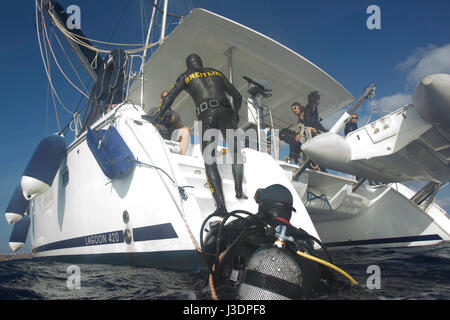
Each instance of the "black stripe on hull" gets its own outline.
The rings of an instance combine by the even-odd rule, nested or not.
[[[43,245],[35,248],[31,252],[36,253],[47,251],[62,249],[110,244],[124,243],[124,229],[115,231],[93,234],[80,237],[72,238]],[[173,227],[170,223],[141,227],[133,229],[133,242],[155,240],[160,240],[178,238],[178,236]]]
[[[444,240],[437,234],[430,235],[423,235],[413,236],[399,237],[385,238],[362,240],[353,240],[338,242],[334,242],[324,243],[325,246],[330,248],[334,247],[353,246],[376,245],[403,243],[416,242],[429,241]]]

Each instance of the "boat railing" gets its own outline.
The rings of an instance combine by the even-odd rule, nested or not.
[[[132,71],[135,69],[133,67],[135,62],[138,61],[139,66],[139,68],[142,63],[143,59],[142,55],[128,55],[128,59],[129,59],[127,75],[126,82],[126,88],[125,99],[128,100],[129,98],[129,92],[130,86],[132,81],[137,80],[137,79],[142,81],[143,77],[143,73],[140,70],[136,72]],[[138,60],[135,59],[140,59]]]

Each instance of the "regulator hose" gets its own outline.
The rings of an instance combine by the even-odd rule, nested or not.
[[[316,262],[326,266],[338,272],[344,276],[349,279],[352,284],[352,285],[357,286],[358,284],[358,282],[353,279],[350,275],[338,267],[326,261],[316,257],[300,251],[297,251],[296,254],[305,258]]]

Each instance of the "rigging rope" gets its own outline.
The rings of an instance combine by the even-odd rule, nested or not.
[[[56,97],[62,107],[69,113],[73,115],[74,113],[69,110],[63,103],[60,98],[53,85],[51,76],[50,71],[50,62],[48,56],[46,41],[44,41],[44,47],[46,54],[47,59],[47,63],[46,63],[42,49],[42,44],[39,33],[40,33],[39,27],[38,10],[39,6],[37,0],[35,2],[36,6],[35,7],[36,28],[38,41],[42,60],[44,67],[50,86],[52,90],[52,96],[54,104],[57,120],[58,130],[60,130],[60,126],[59,119],[53,95]],[[41,9],[41,24],[42,24],[44,40],[45,40],[46,34],[45,22],[42,11]]]
[[[52,90],[52,99],[53,97],[53,92],[54,94],[53,88],[54,90],[53,85],[51,81],[51,78],[49,74],[42,49],[42,44],[40,39],[39,30],[38,10],[38,5],[37,0],[35,1],[36,5],[35,12],[37,37],[38,39],[40,52],[45,71],[48,79],[49,80],[49,84]],[[57,112],[56,105],[54,99],[53,100],[55,109],[56,117],[58,128],[58,130],[60,130],[60,126],[58,117]],[[48,54],[47,57],[48,59]]]
[[[130,44],[112,43],[101,41],[96,40],[79,35],[73,33],[69,31],[63,26],[60,23],[53,13],[50,10],[48,13],[52,19],[52,21],[59,30],[67,37],[74,42],[91,50],[98,53],[110,53],[110,50],[100,49],[88,44],[80,39],[83,39],[88,41],[112,45],[121,46],[135,46],[138,44]],[[127,54],[131,54],[136,53],[155,46],[161,43],[163,41],[161,40],[154,43],[149,44],[145,45],[139,44],[141,47],[140,48],[124,50]]]
[[[73,64],[68,56],[66,51],[65,51],[64,47],[61,43],[56,33],[52,27],[51,30],[59,45],[64,54],[66,59],[70,65],[84,89],[86,91],[84,92],[89,92],[89,91],[81,78]]]
[[[64,72],[59,64],[59,63],[55,55],[49,38],[48,35],[46,27],[44,22],[44,25],[43,32],[44,38],[48,44],[49,49],[52,54],[54,60],[58,68],[61,73],[65,78],[73,87],[87,98],[89,99],[89,96],[84,92],[77,86],[72,82]]]

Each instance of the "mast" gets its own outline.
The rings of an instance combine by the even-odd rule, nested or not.
[[[164,39],[166,30],[167,11],[168,7],[168,0],[164,0],[163,14],[162,21],[161,31],[160,40],[161,42]]]
[[[144,51],[143,52],[140,70],[141,77],[141,93],[140,104],[143,109],[144,84],[145,80],[144,75],[144,71],[145,61],[147,53],[147,46],[150,40],[150,35],[152,30],[155,12],[157,7],[157,4],[158,0],[155,0],[153,6],[152,14],[146,38],[145,47]]]

